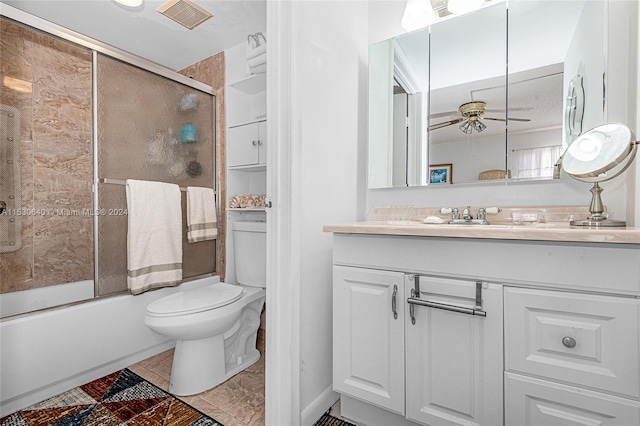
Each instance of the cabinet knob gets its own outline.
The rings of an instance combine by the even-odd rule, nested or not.
[[[258,141],[254,140],[253,139],[252,144],[253,146],[257,146],[258,145]]]
[[[562,341],[563,345],[568,348],[574,348],[576,345],[576,341],[574,338],[567,336],[562,339]]]

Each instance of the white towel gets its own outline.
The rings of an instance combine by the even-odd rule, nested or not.
[[[182,280],[182,223],[181,194],[178,185],[159,182],[132,180],[126,180],[126,191],[128,214],[127,258],[128,270],[127,282],[130,292],[135,295],[151,289],[178,285]]]
[[[247,60],[247,63],[250,68],[256,67],[260,65],[265,64],[267,59],[266,53],[262,53],[264,54],[259,55]]]
[[[259,46],[255,47],[255,48],[250,45],[247,47],[246,58],[248,60],[263,54],[266,52],[266,42],[265,42]]]
[[[217,223],[214,191],[210,188],[198,187],[187,187],[187,241],[190,243],[215,239],[217,236]]]
[[[255,67],[250,67],[249,69],[252,75],[264,73],[266,72],[266,63],[262,64]]]

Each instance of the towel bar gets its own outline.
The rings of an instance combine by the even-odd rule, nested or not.
[[[122,180],[111,179],[107,178],[101,178],[97,181],[99,181],[99,183],[111,184],[122,185],[126,185],[126,182]],[[184,192],[186,192],[187,189],[184,187],[180,187],[180,190]]]

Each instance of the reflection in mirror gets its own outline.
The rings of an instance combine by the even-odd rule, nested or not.
[[[431,62],[429,140],[429,164],[453,164],[452,184],[478,181],[481,172],[505,170],[506,71],[506,2],[501,2],[464,15],[432,24],[431,32]]]
[[[429,73],[429,33],[427,28],[395,39],[386,40],[370,46],[369,53],[369,65],[370,69],[369,88],[370,103],[369,114],[369,152],[368,156],[370,188],[402,187],[425,184],[428,146],[427,141],[427,116]]]
[[[507,2],[492,2],[471,13],[442,19],[429,28],[372,45],[370,49],[369,146],[369,188],[427,185],[429,165],[451,164],[455,183],[551,179],[559,176],[558,160],[562,150],[584,130],[606,122],[604,91],[606,60],[606,0],[509,0],[509,28],[507,41]],[[428,100],[428,113],[423,107]]]
[[[606,35],[605,30],[606,4],[603,0],[551,1],[509,0],[509,76],[508,167],[514,180],[559,178],[559,169],[556,165],[564,148],[586,129],[602,124],[604,120],[603,79],[606,61],[605,48]],[[531,121],[520,126],[512,121],[511,116],[519,117],[523,112]]]

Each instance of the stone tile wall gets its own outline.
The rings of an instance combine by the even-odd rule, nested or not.
[[[10,77],[21,80],[31,85],[31,92],[19,92],[2,83],[0,87],[0,102],[18,108],[21,112],[20,174],[23,210],[40,212],[36,215],[22,216],[23,246],[18,252],[0,254],[0,292],[4,293],[89,279],[93,279],[93,218],[85,213],[92,208],[92,99],[91,52],[49,36],[21,27],[3,19],[0,23],[0,44],[1,78]]]

